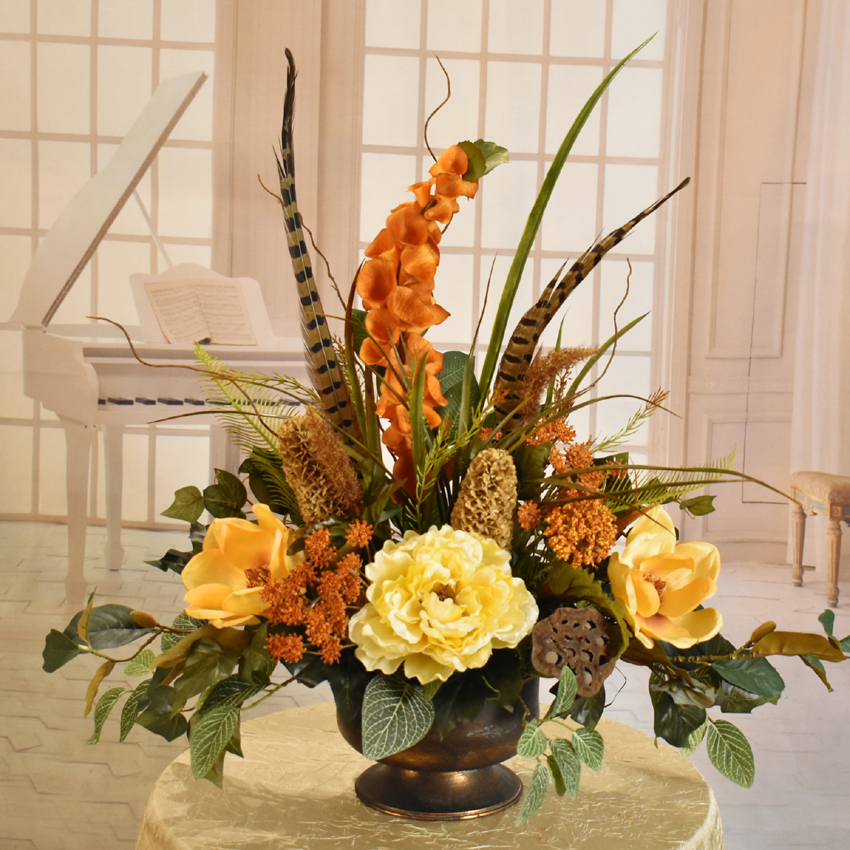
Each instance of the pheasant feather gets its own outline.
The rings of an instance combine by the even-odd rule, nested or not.
[[[583,254],[561,278],[562,268],[550,282],[535,305],[526,312],[520,320],[512,335],[501,360],[496,381],[495,394],[497,401],[495,407],[498,417],[502,420],[511,415],[504,423],[503,430],[508,431],[519,425],[522,419],[522,412],[517,409],[520,399],[520,387],[532,362],[540,336],[570,294],[590,273],[606,254],[623,240],[633,228],[689,183],[690,178],[686,178],[673,190],[619,228],[608,235]]]
[[[291,52],[287,49],[288,70],[281,139],[281,152],[277,162],[289,252],[291,256],[299,298],[302,336],[305,347],[305,360],[311,381],[319,396],[326,419],[352,440],[360,440],[360,433],[340,364],[337,360],[333,342],[326,320],[314,278],[297,205],[294,178],[295,174],[292,129],[295,95],[296,70]]]

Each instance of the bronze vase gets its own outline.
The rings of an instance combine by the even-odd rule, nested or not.
[[[527,709],[534,718],[539,717],[538,679],[534,678],[525,682],[519,700],[510,712],[490,700],[473,720],[458,725],[441,740],[436,726],[417,744],[368,768],[355,782],[355,791],[361,800],[374,809],[395,816],[428,821],[450,821],[476,818],[496,813],[509,807],[520,799],[523,785],[517,775],[501,763],[515,755]],[[345,740],[358,751],[362,752],[361,719],[359,714],[349,724],[337,714],[338,726]]]

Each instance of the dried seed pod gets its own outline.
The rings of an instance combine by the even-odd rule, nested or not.
[[[281,427],[279,437],[283,471],[296,497],[304,521],[309,525],[326,520],[331,516],[353,518],[362,516],[362,486],[355,473],[351,460],[332,427],[314,410],[308,409],[307,413],[287,419]]]
[[[505,450],[489,449],[479,453],[473,460],[461,485],[461,490],[451,515],[451,524],[454,529],[487,536],[496,541],[501,548],[510,550],[513,536],[513,517],[517,502],[517,479],[516,470],[512,457]]]
[[[589,606],[581,609],[561,607],[548,617],[538,622],[532,630],[532,662],[534,667],[545,676],[557,678],[566,663],[577,678],[579,696],[588,697],[595,695],[615,667],[616,661],[610,659],[610,648],[617,638],[617,627],[611,623],[595,608]]]

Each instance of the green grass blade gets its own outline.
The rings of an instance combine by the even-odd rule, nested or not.
[[[654,34],[630,53],[613,68],[593,93],[577,116],[565,137],[544,179],[539,193],[530,213],[507,277],[494,322],[493,329],[483,365],[480,382],[482,395],[486,395],[490,387],[512,307],[524,268],[538,231],[547,205],[568,156],[579,134],[602,95],[619,72],[654,36]]]

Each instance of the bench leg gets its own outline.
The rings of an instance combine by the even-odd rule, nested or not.
[[[838,576],[841,541],[840,519],[830,519],[827,534],[827,564],[828,568],[827,601],[830,608],[838,605]]]
[[[794,586],[802,586],[803,582],[803,553],[806,516],[801,505],[797,503],[792,505],[793,528],[793,551],[792,578]]]

